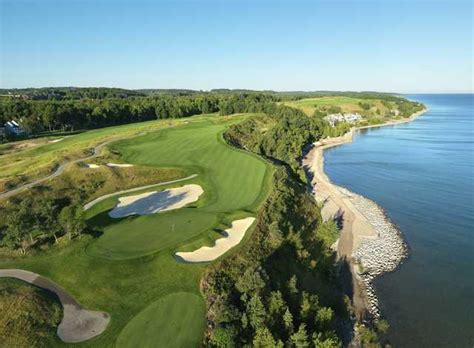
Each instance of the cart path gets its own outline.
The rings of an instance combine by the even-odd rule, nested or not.
[[[160,183],[152,184],[134,188],[107,194],[95,199],[92,201],[84,205],[82,209],[87,210],[89,209],[96,204],[104,200],[115,196],[133,192],[142,190],[159,186],[163,186],[166,185],[180,182],[184,181],[189,180],[198,176],[198,174],[193,174],[187,177]]]
[[[69,161],[66,162],[58,166],[58,167],[53,173],[41,178],[35,180],[13,189],[0,193],[0,199],[6,199],[22,191],[33,187],[39,184],[54,178],[62,174],[64,170],[67,165],[80,162],[89,160],[94,158],[100,155],[103,148],[110,143],[114,141],[121,140],[123,139],[113,139],[100,144],[93,148],[93,154],[86,157],[81,158]]]
[[[80,342],[88,340],[101,334],[106,328],[110,320],[109,314],[105,312],[88,310],[83,308],[72,296],[58,285],[52,281],[35,273],[29,271],[18,269],[4,269],[0,271],[0,278],[3,277],[15,278],[55,293],[58,297],[63,307],[63,317],[57,329],[57,334],[62,341],[67,342]]]

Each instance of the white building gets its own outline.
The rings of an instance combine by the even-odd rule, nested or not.
[[[12,134],[16,136],[24,135],[26,133],[24,129],[20,126],[20,124],[13,120],[12,120],[5,123],[5,134]]]
[[[338,123],[340,122],[355,123],[361,120],[362,118],[361,114],[355,113],[347,113],[343,114],[340,113],[336,114],[332,114],[325,117],[323,118],[333,127]]]

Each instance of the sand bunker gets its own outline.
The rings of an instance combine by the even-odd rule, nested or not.
[[[119,218],[131,215],[147,215],[181,208],[190,203],[197,201],[199,197],[203,192],[201,186],[194,184],[190,184],[179,188],[168,189],[158,192],[156,191],[148,192],[132,196],[128,196],[119,198],[119,202],[114,209],[109,212],[109,216],[113,218]]]
[[[112,167],[120,167],[124,168],[129,167],[133,167],[133,165],[131,164],[121,164],[111,163],[107,163],[107,166]]]
[[[57,334],[62,341],[67,342],[80,342],[88,340],[101,334],[106,328],[110,320],[110,316],[105,312],[86,310],[70,295],[66,291],[50,280],[32,272],[16,269],[5,269],[0,271],[0,277],[5,277],[16,278],[52,292],[57,295],[63,307],[63,317],[57,329]]]
[[[244,236],[247,230],[255,220],[253,216],[247,218],[233,221],[231,228],[227,229],[223,232],[224,237],[216,240],[215,246],[211,247],[204,246],[192,252],[177,252],[176,256],[187,262],[195,263],[202,262],[209,262],[218,258],[224,254],[229,250],[240,243]]]
[[[50,140],[49,143],[56,143],[61,141],[65,138],[60,138],[58,139]]]
[[[99,168],[100,166],[96,164],[89,164],[85,163],[84,162],[83,167],[93,169]]]

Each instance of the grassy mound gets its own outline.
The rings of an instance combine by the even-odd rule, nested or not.
[[[56,336],[56,330],[62,318],[62,308],[56,296],[51,293],[18,280],[6,278],[1,278],[0,283],[0,347],[20,347],[49,346],[59,340]]]
[[[130,321],[120,334],[117,341],[117,347],[121,348],[132,347],[196,347],[200,345],[205,324],[205,305],[203,300],[200,296],[190,293],[180,292],[166,296],[155,302],[146,308]]]

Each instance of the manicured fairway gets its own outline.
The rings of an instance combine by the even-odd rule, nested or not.
[[[201,342],[201,337],[205,324],[205,305],[203,299],[199,296],[195,294],[183,292],[179,292],[163,297],[149,306],[132,319],[122,331],[117,341],[117,348],[146,347],[198,347]]]
[[[104,235],[87,250],[90,255],[112,259],[126,259],[146,255],[171,247],[175,247],[216,227],[219,222],[232,222],[226,216],[240,211],[253,212],[265,191],[268,165],[261,159],[230,147],[222,141],[220,133],[224,130],[225,125],[208,121],[169,129],[131,140],[122,141],[114,145],[114,150],[119,151],[125,162],[150,166],[183,168],[190,173],[197,173],[204,190],[204,195],[197,204],[173,211],[145,216],[130,216],[119,222],[110,221],[110,225],[104,228]],[[107,224],[107,219],[104,215],[103,223]],[[102,209],[100,213],[104,214],[107,209]]]
[[[154,188],[155,191],[192,183],[200,185],[204,191],[199,200],[181,209],[146,216],[131,216],[121,219],[111,219],[107,213],[117,201],[117,197],[112,197],[97,204],[86,212],[88,225],[98,232],[93,236],[89,235],[65,245],[54,245],[50,249],[31,256],[0,260],[0,268],[16,268],[29,270],[49,278],[71,293],[86,308],[109,312],[111,319],[109,326],[104,333],[93,339],[73,346],[78,347],[108,347],[117,345],[121,347],[198,347],[202,341],[205,324],[205,304],[200,294],[199,283],[206,264],[192,265],[178,262],[174,255],[176,251],[201,246],[212,239],[215,228],[227,228],[233,220],[254,215],[265,198],[271,182],[272,169],[270,165],[258,157],[231,147],[223,142],[221,134],[230,123],[239,121],[239,117],[225,118],[209,116],[191,119],[186,124],[115,143],[112,148],[121,154],[120,160],[125,163],[142,164],[158,168],[181,168],[184,175],[199,174],[188,181]],[[52,345],[62,346],[66,345],[58,339]]]

